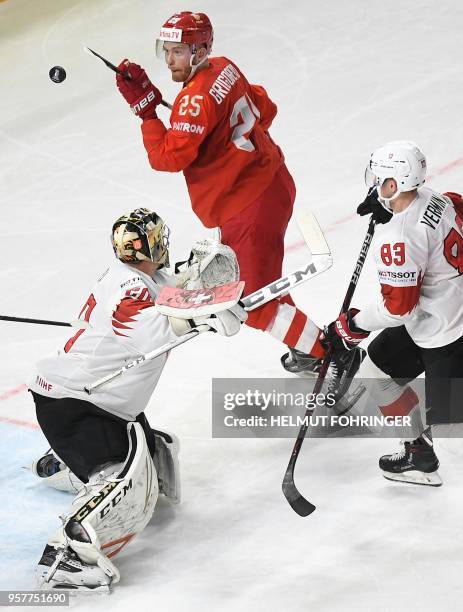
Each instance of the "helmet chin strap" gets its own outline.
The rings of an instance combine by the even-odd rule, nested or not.
[[[390,198],[385,198],[379,195],[378,200],[383,207],[384,208],[389,212],[393,212],[393,210],[390,203],[398,197],[398,195],[402,192],[399,192],[395,194]]]
[[[190,63],[191,71],[185,82],[186,83],[191,80],[194,75],[200,66],[206,62],[208,58],[208,54],[206,54],[202,60],[196,64],[193,64],[193,61],[196,56],[196,50],[195,53],[192,53],[189,63]]]
[[[402,192],[401,190],[397,189],[396,193],[392,196],[390,198],[386,198],[382,196],[381,195],[381,188],[383,183],[381,183],[377,190],[378,194],[378,200],[383,207],[383,208],[389,212],[393,212],[393,210],[390,203],[398,197]]]

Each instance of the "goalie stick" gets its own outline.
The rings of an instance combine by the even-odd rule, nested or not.
[[[32,323],[33,324],[47,325],[69,327],[75,327],[81,329],[85,329],[90,327],[89,323],[83,320],[78,319],[70,322],[55,321],[51,320],[46,320],[31,318],[15,317],[3,315],[0,315],[0,320],[12,322]]]
[[[330,249],[316,218],[311,212],[307,211],[304,215],[303,222],[299,223],[300,229],[312,254],[312,258],[310,262],[297,270],[274,281],[242,299],[241,303],[246,311],[251,311],[263,305],[271,300],[285,295],[294,288],[329,269],[333,262]],[[85,391],[90,395],[94,390],[118,377],[128,370],[150,360],[154,359],[201,334],[209,329],[206,325],[205,328],[192,330],[180,338],[168,343],[149,353],[141,355],[118,370],[98,380],[90,386],[85,387]],[[197,290],[189,293],[198,294]]]
[[[129,71],[122,71],[112,63],[99,54],[95,51],[84,45],[83,49],[89,54],[91,54],[96,57],[103,61],[104,64],[112,70],[117,73],[123,75],[125,80],[130,80],[131,78]],[[172,110],[172,105],[161,98],[161,104],[171,110]]]
[[[301,494],[297,488],[294,481],[294,476],[295,466],[304,440],[309,426],[310,418],[315,410],[309,407],[304,414],[304,422],[299,431],[284,477],[282,484],[282,490],[284,495],[288,502],[295,512],[301,516],[308,516],[317,508]],[[357,260],[340,312],[342,313],[348,310],[371,244],[375,229],[375,221],[371,218],[369,224],[368,229]],[[332,352],[332,348],[329,348],[324,359],[316,382],[312,393],[315,396],[320,392],[331,360]]]
[[[277,280],[243,299],[245,307],[257,308],[274,298],[280,297],[298,285],[328,269],[332,264],[331,252],[321,229],[315,217],[310,211],[305,211],[298,220],[298,224],[305,241],[313,256],[317,256],[316,261],[311,261],[304,267],[288,275]],[[92,327],[87,321],[79,319],[67,322],[0,315],[0,320],[53,326],[72,327],[79,329],[86,329]],[[199,316],[200,312],[195,314]]]

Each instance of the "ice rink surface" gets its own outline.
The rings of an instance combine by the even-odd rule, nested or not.
[[[405,0],[399,3],[354,0],[350,2],[205,0],[200,5],[136,0],[8,0],[0,3],[1,112],[0,116],[1,314],[63,320],[76,318],[94,280],[112,258],[108,235],[113,219],[139,205],[156,209],[172,228],[172,260],[186,256],[192,241],[206,234],[190,209],[183,176],[152,172],[147,162],[138,123],[115,88],[113,73],[81,51],[85,44],[117,63],[125,56],[143,65],[169,101],[178,91],[165,66],[154,58],[154,41],[159,25],[176,10],[207,11],[215,27],[214,54],[231,57],[253,83],[263,84],[280,109],[270,133],[282,148],[298,189],[296,211],[311,206],[326,231],[335,259],[334,268],[294,292],[297,301],[320,325],[334,319],[339,308],[368,223],[352,214],[364,195],[363,172],[371,150],[393,139],[415,139],[428,155],[429,185],[438,190],[463,190],[461,31],[463,27],[463,5],[456,0]],[[307,440],[295,473],[299,489],[317,505],[317,512],[303,520],[289,508],[279,489],[293,443],[291,439],[221,440],[211,438],[211,378],[216,377],[281,377],[279,358],[283,347],[265,335],[245,328],[239,336],[229,339],[204,336],[174,351],[146,412],[153,425],[170,429],[180,435],[183,501],[177,508],[161,501],[147,530],[116,559],[123,578],[110,597],[81,598],[70,605],[77,610],[157,610],[179,612],[202,610],[353,612],[461,610],[463,597],[462,441],[436,441],[444,487],[437,489],[389,483],[378,474],[377,456],[397,448],[396,440]],[[36,359],[62,344],[71,334],[55,328],[1,322],[0,444],[0,589],[32,589],[33,573],[48,535],[56,528],[71,499],[68,495],[44,488],[22,468],[46,447],[24,382]],[[371,262],[367,263],[353,305],[363,306],[379,290]],[[308,259],[294,223],[289,227],[286,269]],[[47,72],[54,64],[65,67],[68,77],[61,85],[50,82]],[[161,108],[160,115],[167,122],[169,112]]]

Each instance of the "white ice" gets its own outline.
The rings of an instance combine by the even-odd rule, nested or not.
[[[298,188],[297,211],[310,205],[326,231],[336,262],[330,271],[294,292],[297,302],[321,325],[337,315],[367,224],[353,214],[364,194],[363,171],[371,150],[393,138],[418,141],[429,157],[429,185],[439,190],[463,190],[461,34],[463,26],[463,5],[456,0],[345,1],[205,0],[199,5],[142,0],[8,0],[0,4],[0,59],[1,87],[0,140],[1,280],[0,314],[64,320],[75,318],[94,280],[112,256],[108,238],[110,224],[121,213],[141,204],[157,210],[173,228],[173,260],[183,257],[204,231],[191,211],[182,175],[154,173],[147,163],[138,125],[114,86],[114,74],[82,51],[85,44],[118,63],[124,56],[143,64],[168,100],[177,93],[166,69],[154,58],[154,41],[159,24],[176,10],[204,10],[215,25],[215,54],[232,57],[252,82],[263,84],[280,108],[271,134],[283,149]],[[436,443],[444,485],[440,490],[384,481],[377,469],[377,456],[396,448],[396,440],[306,440],[296,472],[297,485],[318,507],[312,516],[300,519],[286,503],[279,486],[294,442],[290,439],[229,440],[211,439],[211,378],[216,377],[279,377],[282,347],[265,335],[245,328],[237,338],[201,337],[174,352],[146,412],[153,425],[173,430],[180,436],[184,502],[176,508],[160,502],[149,528],[117,559],[123,578],[110,598],[89,598],[71,603],[77,610],[150,610],[171,611],[216,610],[349,612],[354,611],[461,610],[463,597],[462,442],[441,440]],[[2,502],[0,509],[0,589],[31,589],[37,560],[50,533],[69,504],[69,496],[43,488],[22,467],[47,445],[37,427],[32,401],[22,386],[35,360],[64,341],[70,334],[56,328],[0,322],[1,353],[0,384],[0,475]],[[379,290],[371,263],[366,265],[354,302],[360,307]],[[61,85],[50,82],[48,72],[53,65],[63,65],[68,77]],[[301,247],[289,251],[286,270],[308,256]],[[294,223],[288,231],[288,246],[300,240]]]

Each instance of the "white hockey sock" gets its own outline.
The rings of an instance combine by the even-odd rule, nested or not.
[[[305,353],[310,354],[319,334],[319,328],[303,313],[297,307],[284,303],[279,303],[275,317],[267,329],[270,334],[278,340],[289,346]]]

